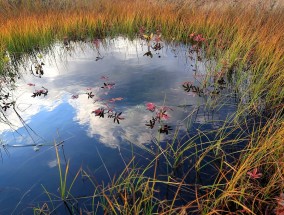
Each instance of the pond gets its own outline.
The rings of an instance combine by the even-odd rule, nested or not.
[[[228,85],[226,78],[213,76],[209,71],[216,66],[214,61],[204,57],[202,52],[192,51],[192,47],[174,42],[154,44],[149,48],[147,41],[140,39],[131,40],[121,37],[113,39],[96,40],[87,42],[67,42],[54,44],[49,50],[35,56],[27,56],[19,70],[20,78],[15,83],[12,90],[1,87],[3,99],[0,129],[1,150],[0,179],[0,214],[31,214],[33,209],[41,206],[52,199],[57,211],[65,213],[64,204],[59,201],[59,181],[58,156],[64,172],[69,161],[68,184],[76,177],[76,182],[72,189],[72,194],[85,210],[92,211],[91,199],[81,197],[92,196],[94,192],[93,185],[84,178],[83,171],[77,173],[81,168],[91,173],[99,184],[110,182],[113,177],[119,175],[134,155],[140,166],[146,166],[155,156],[155,151],[178,139],[183,143],[194,144],[184,155],[188,157],[209,144],[216,138],[211,131],[216,131],[232,119],[237,108],[235,98]],[[210,166],[206,166],[204,175],[199,175],[198,183],[212,183],[214,178],[207,177],[215,170]],[[161,165],[159,172],[162,176],[169,172],[168,165]],[[187,180],[192,184],[197,183],[196,175],[192,174]],[[199,134],[208,132],[206,144],[202,145],[204,138]],[[193,165],[193,158],[185,165]],[[54,194],[51,198],[45,191]],[[160,163],[168,159],[164,156]],[[59,151],[57,157],[55,144]],[[189,200],[195,196],[184,197]],[[165,192],[161,187],[161,193]]]

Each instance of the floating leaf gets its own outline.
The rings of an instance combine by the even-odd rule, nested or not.
[[[104,109],[102,108],[98,108],[100,109],[97,109],[94,111],[91,112],[96,114],[95,115],[95,116],[99,116],[100,119],[101,117],[104,118]]]

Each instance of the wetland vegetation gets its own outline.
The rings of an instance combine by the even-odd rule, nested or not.
[[[211,1],[177,0],[148,0],[144,1],[128,0],[86,0],[82,1],[16,0],[0,0],[0,137],[2,165],[1,170],[1,213],[10,214],[242,214],[284,214],[284,130],[283,125],[284,103],[284,22],[283,3],[279,1],[251,1],[247,2],[224,0]]]

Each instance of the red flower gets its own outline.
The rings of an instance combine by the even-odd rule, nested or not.
[[[248,174],[250,178],[256,179],[261,178],[262,174],[263,173],[258,173],[258,172],[257,168],[253,169],[251,172],[247,172],[247,174]]]
[[[148,103],[146,104],[147,110],[148,110],[152,112],[154,112],[156,107],[157,106],[153,103]]]
[[[35,84],[31,83],[26,84],[29,86],[35,86]]]

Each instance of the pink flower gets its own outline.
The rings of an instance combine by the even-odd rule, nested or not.
[[[29,86],[35,86],[35,84],[31,83],[26,84]]]
[[[148,103],[146,104],[147,110],[148,110],[152,112],[154,112],[156,107],[157,106],[153,103]]]
[[[256,179],[261,178],[262,174],[263,173],[258,173],[258,169],[257,168],[253,169],[251,172],[247,172],[247,176],[248,174],[250,178]]]

